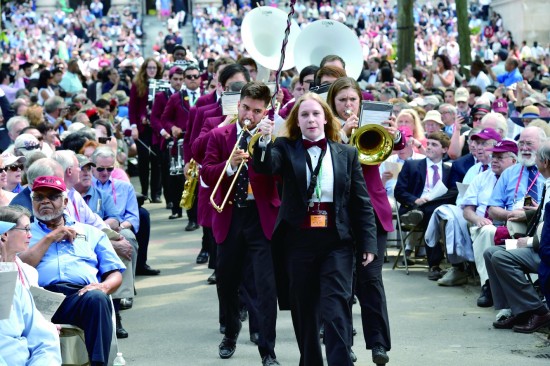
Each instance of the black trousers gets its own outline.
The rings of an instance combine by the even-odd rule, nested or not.
[[[166,203],[172,202],[172,186],[169,179],[170,175],[169,170],[170,172],[170,153],[169,149],[165,147],[165,149],[160,152],[160,166],[161,182],[163,193],[164,198]]]
[[[150,219],[150,215],[148,211],[143,207],[139,207],[139,216],[140,226],[139,231],[135,234],[138,244],[138,254],[137,259],[136,268],[143,268],[147,263],[147,257],[151,226]]]
[[[138,169],[140,182],[143,196],[149,196],[149,176],[150,178],[151,198],[160,197],[161,195],[161,180],[160,165],[161,159],[158,147],[152,148],[152,131],[151,127],[147,125],[148,126],[144,126],[144,131],[139,136],[140,141],[136,141],[136,144],[138,152]],[[152,153],[148,150],[150,149],[154,152]]]
[[[52,318],[52,322],[58,324],[71,324],[79,327],[84,330],[85,338],[85,342],[89,358],[94,363],[103,363],[107,366],[113,332],[112,311],[111,302],[108,296],[100,290],[89,291],[79,297],[78,292],[83,286],[64,283],[59,284],[51,285],[45,287],[47,290],[59,293],[64,293],[66,297]]]
[[[202,241],[202,249],[209,251],[209,257],[208,268],[211,269],[216,270],[217,258],[217,252],[218,246],[214,239],[213,233],[211,227],[202,227],[203,232]]]
[[[256,205],[253,201],[249,207],[243,208],[234,207],[229,232],[226,239],[218,246],[217,271],[217,287],[220,303],[223,307],[222,311],[225,315],[226,331],[226,336],[231,337],[237,336],[241,326],[239,316],[240,305],[238,292],[242,279],[243,271],[248,254],[252,266],[254,286],[257,294],[258,308],[262,309],[262,315],[258,322],[258,326],[260,335],[258,345],[259,352],[262,357],[269,355],[276,357],[274,350],[276,334],[277,298],[273,268],[273,263],[271,251],[271,244],[266,238],[262,230]]]
[[[340,241],[336,229],[302,230],[290,229],[285,238],[287,270],[290,282],[289,288],[291,315],[300,353],[300,366],[323,366],[323,360],[319,335],[320,323],[325,325],[324,341],[328,365],[338,365],[353,366],[350,356],[350,337],[352,330],[349,300],[352,294],[353,248],[352,243],[344,243]]]
[[[377,258],[365,267],[361,264],[362,258],[362,253],[357,255],[356,266],[357,279],[356,286],[356,292],[361,309],[362,325],[366,348],[371,350],[375,344],[379,343],[387,350],[391,350],[391,343],[389,322],[386,299],[382,275],[382,270],[386,248],[387,240],[387,233],[377,221]]]

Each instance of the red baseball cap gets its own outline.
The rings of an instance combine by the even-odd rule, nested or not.
[[[51,188],[62,192],[66,191],[66,186],[64,182],[61,178],[54,176],[40,176],[35,179],[32,187],[32,191],[41,188]]]

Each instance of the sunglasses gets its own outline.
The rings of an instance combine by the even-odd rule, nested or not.
[[[19,170],[23,170],[24,166],[25,165],[19,164],[17,165],[11,165],[5,168],[6,169],[8,169],[13,172],[17,172]]]
[[[195,79],[199,79],[200,77],[200,75],[186,75],[186,77],[185,75],[186,79],[190,80]]]
[[[106,170],[109,172],[112,172],[114,169],[114,167],[96,167],[96,169],[98,172],[102,172]]]

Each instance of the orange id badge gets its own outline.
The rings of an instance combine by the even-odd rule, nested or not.
[[[247,193],[249,196],[253,196],[253,192],[252,189],[250,182],[248,184]]]
[[[310,223],[310,227],[313,228],[324,228],[328,227],[328,214],[326,211],[318,210],[311,210],[309,213]]]

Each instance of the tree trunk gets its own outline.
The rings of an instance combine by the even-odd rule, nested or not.
[[[470,32],[468,24],[469,23],[468,14],[468,0],[456,0],[457,21],[458,39],[457,41],[459,45],[460,53],[460,58],[461,72],[465,74],[469,79],[469,71],[464,69],[464,66],[470,65],[472,61],[471,58]]]
[[[415,66],[414,31],[415,31],[413,13],[413,8],[414,0],[398,0],[397,38],[398,41],[397,46],[397,67],[399,71],[403,70],[406,65],[410,63]]]

